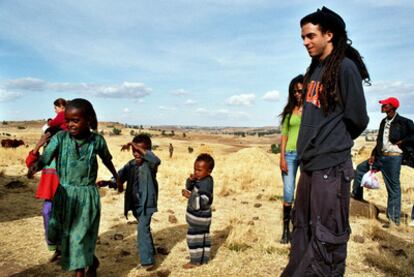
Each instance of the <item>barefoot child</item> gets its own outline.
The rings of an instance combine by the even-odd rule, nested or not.
[[[151,151],[152,143],[150,137],[144,134],[141,134],[134,137],[133,141],[124,146],[123,149],[128,149],[132,146],[132,152],[134,159],[130,160],[118,173],[121,184],[127,181],[127,186],[125,194],[124,211],[126,219],[130,210],[138,221],[137,232],[138,249],[140,257],[140,265],[150,271],[154,268],[155,261],[154,257],[155,253],[153,241],[150,228],[152,214],[157,211],[158,185],[156,178],[157,170],[161,160]],[[97,186],[113,186],[113,182],[101,181]]]
[[[89,273],[94,274],[99,264],[98,258],[94,255],[100,220],[100,197],[95,183],[97,175],[98,165],[96,156],[99,155],[105,165],[113,175],[115,180],[118,180],[118,175],[111,161],[112,157],[102,136],[95,132],[91,132],[91,129],[96,131],[98,123],[95,112],[91,103],[84,99],[75,99],[66,104],[65,117],[69,131],[60,132],[53,136],[43,153],[29,171],[29,177],[52,161],[55,156],[60,183],[53,199],[52,217],[48,227],[48,239],[59,244],[61,251],[61,265],[64,270],[75,271],[77,276],[84,276],[87,266]],[[119,186],[119,192],[123,187]]]
[[[187,240],[190,256],[190,262],[184,265],[183,268],[187,269],[195,267],[202,264],[208,263],[210,254],[211,240],[209,232],[210,232],[211,218],[212,216],[211,205],[213,201],[213,179],[210,175],[214,167],[214,159],[208,154],[203,153],[198,156],[194,164],[194,173],[190,175],[186,182],[186,188],[182,190],[182,195],[188,199],[186,218],[188,225]]]

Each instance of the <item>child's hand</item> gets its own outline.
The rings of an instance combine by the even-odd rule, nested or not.
[[[194,174],[190,174],[188,178],[192,181],[198,180],[197,179]]]
[[[32,179],[34,177],[35,173],[36,173],[42,169],[44,167],[38,164],[40,163],[36,162],[31,166],[29,167],[28,172],[26,176],[28,177],[26,178]]]
[[[116,178],[117,189],[118,187],[118,192],[121,193],[124,191],[123,185],[119,177]]]
[[[284,157],[280,159],[280,169],[282,173],[288,174],[288,168],[287,163]]]
[[[103,180],[102,181],[98,181],[96,184],[99,188],[108,186],[108,187],[116,190],[117,188],[117,184],[111,181],[107,181]]]
[[[33,179],[34,176],[36,172],[37,171],[33,170],[33,167],[30,167],[28,170],[27,174],[27,178],[29,179]]]
[[[183,196],[188,199],[190,197],[191,193],[192,192],[186,189],[182,189],[182,196]]]
[[[132,144],[131,142],[130,142],[126,144],[121,146],[121,151],[126,151],[124,150],[129,151]]]

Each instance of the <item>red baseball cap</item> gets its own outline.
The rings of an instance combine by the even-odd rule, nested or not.
[[[393,106],[393,107],[397,109],[398,108],[400,104],[399,105],[399,100],[397,98],[393,97],[389,97],[389,98],[382,100],[379,101],[380,104],[384,105],[389,104]]]

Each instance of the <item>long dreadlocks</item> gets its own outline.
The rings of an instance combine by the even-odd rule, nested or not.
[[[306,24],[310,23],[314,25],[319,25],[321,32],[325,34],[328,30],[333,33],[333,37],[332,41],[333,45],[333,50],[329,56],[325,59],[325,68],[322,77],[323,90],[319,97],[320,104],[325,115],[334,110],[339,101],[339,82],[338,78],[340,71],[340,65],[343,59],[347,57],[355,63],[358,69],[362,79],[366,84],[370,85],[370,77],[363,59],[357,50],[351,46],[352,42],[347,35],[345,23],[341,17],[330,9],[324,7],[308,15],[301,19],[300,23],[301,27]],[[305,84],[307,84],[309,79],[319,62],[318,60],[314,58],[305,75]]]

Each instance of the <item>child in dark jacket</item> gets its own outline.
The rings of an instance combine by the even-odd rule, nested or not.
[[[194,173],[190,175],[186,182],[186,188],[182,190],[182,195],[188,199],[188,203],[186,213],[186,220],[188,224],[187,240],[190,256],[190,262],[184,265],[183,268],[187,269],[195,267],[202,264],[208,263],[210,255],[211,242],[210,231],[212,212],[211,207],[213,200],[213,179],[210,175],[214,167],[214,159],[208,154],[203,153],[198,156],[194,164]]]
[[[144,134],[141,134],[134,137],[133,141],[124,146],[123,149],[132,147],[133,155],[134,159],[130,160],[118,173],[121,183],[127,182],[127,186],[125,194],[124,213],[126,218],[130,210],[138,221],[137,233],[138,249],[140,256],[140,265],[148,270],[154,269],[155,259],[154,260],[155,251],[150,226],[152,214],[157,211],[158,185],[156,178],[157,170],[161,160],[151,151],[152,143],[150,137]],[[111,185],[104,181],[100,181],[97,186],[106,186],[104,185],[114,186],[113,181]]]

